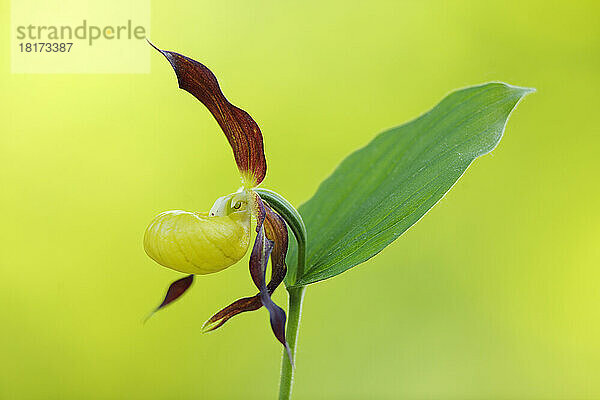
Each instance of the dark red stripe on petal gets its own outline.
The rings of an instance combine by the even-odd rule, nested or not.
[[[206,66],[192,59],[175,52],[161,50],[149,43],[158,51],[165,56],[175,71],[178,81],[179,87],[195,96],[212,114],[225,134],[232,148],[238,168],[245,179],[250,179],[253,186],[258,185],[264,178],[266,174],[266,161],[264,153],[262,134],[257,124],[247,112],[231,104],[222,93],[216,77]]]

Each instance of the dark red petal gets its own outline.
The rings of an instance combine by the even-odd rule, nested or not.
[[[263,305],[269,311],[271,328],[275,336],[287,350],[290,363],[293,363],[290,350],[285,337],[285,332],[286,316],[285,311],[275,304],[272,299],[265,283],[267,262],[274,246],[274,242],[266,238],[264,226],[260,226],[250,258],[250,273],[253,280],[259,291],[260,298]],[[261,204],[263,200],[259,198]]]
[[[153,47],[166,57],[175,71],[180,88],[190,93],[206,106],[217,121],[227,138],[229,143],[232,147],[237,166],[243,176],[251,178],[254,186],[258,185],[264,178],[266,174],[266,161],[264,153],[262,134],[257,124],[247,112],[231,104],[222,93],[215,75],[204,65],[190,58],[174,52],[159,49],[149,42]]]
[[[290,348],[286,340],[285,335],[286,315],[283,309],[282,309],[273,302],[270,296],[281,283],[285,277],[287,270],[285,262],[288,246],[288,232],[286,223],[282,217],[265,204],[265,212],[266,216],[264,225],[266,237],[275,242],[271,252],[272,272],[270,281],[266,291],[260,293],[262,302],[269,311],[271,327],[276,337],[285,347],[291,364],[293,365],[293,361]]]
[[[165,297],[161,304],[146,318],[146,320],[152,316],[156,312],[176,300],[181,296],[189,289],[193,282],[194,275],[190,275],[188,276],[177,280],[170,285],[168,289]]]

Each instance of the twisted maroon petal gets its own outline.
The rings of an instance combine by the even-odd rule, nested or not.
[[[282,344],[286,349],[291,363],[293,363],[291,355],[291,351],[287,343],[285,336],[285,330],[286,316],[285,311],[274,303],[267,288],[265,281],[267,263],[274,246],[274,242],[265,237],[264,228],[262,225],[256,239],[250,258],[250,273],[253,280],[259,291],[259,295],[262,305],[269,311],[271,328],[275,336]]]
[[[190,58],[174,52],[161,50],[149,42],[159,52],[169,61],[177,76],[179,87],[195,96],[212,114],[226,136],[233,150],[235,161],[242,175],[250,179],[255,187],[262,181],[266,174],[266,161],[264,153],[262,134],[257,124],[247,112],[231,104],[226,98],[222,92],[215,76],[206,66]]]

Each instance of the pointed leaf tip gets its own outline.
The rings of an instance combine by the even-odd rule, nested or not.
[[[333,277],[346,271],[376,255],[418,221],[449,191],[475,159],[492,151],[502,139],[509,116],[523,98],[536,89],[510,85],[503,82],[493,82],[457,90],[449,94],[432,109],[414,120],[377,135],[369,144],[348,156],[326,180],[322,182],[314,196],[298,209],[307,227],[307,244],[306,265],[302,276],[298,276],[294,261],[297,256],[297,246],[292,241],[288,255],[290,271],[285,283],[290,287],[305,285]]]

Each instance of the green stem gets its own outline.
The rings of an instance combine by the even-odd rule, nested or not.
[[[297,342],[302,309],[302,304],[306,288],[305,286],[288,288],[289,298],[288,317],[286,334],[286,338],[291,349],[292,358],[295,364],[296,356]],[[279,400],[287,400],[291,399],[294,374],[294,367],[291,365],[286,352],[284,350],[282,357],[282,361],[280,379],[279,396]]]

